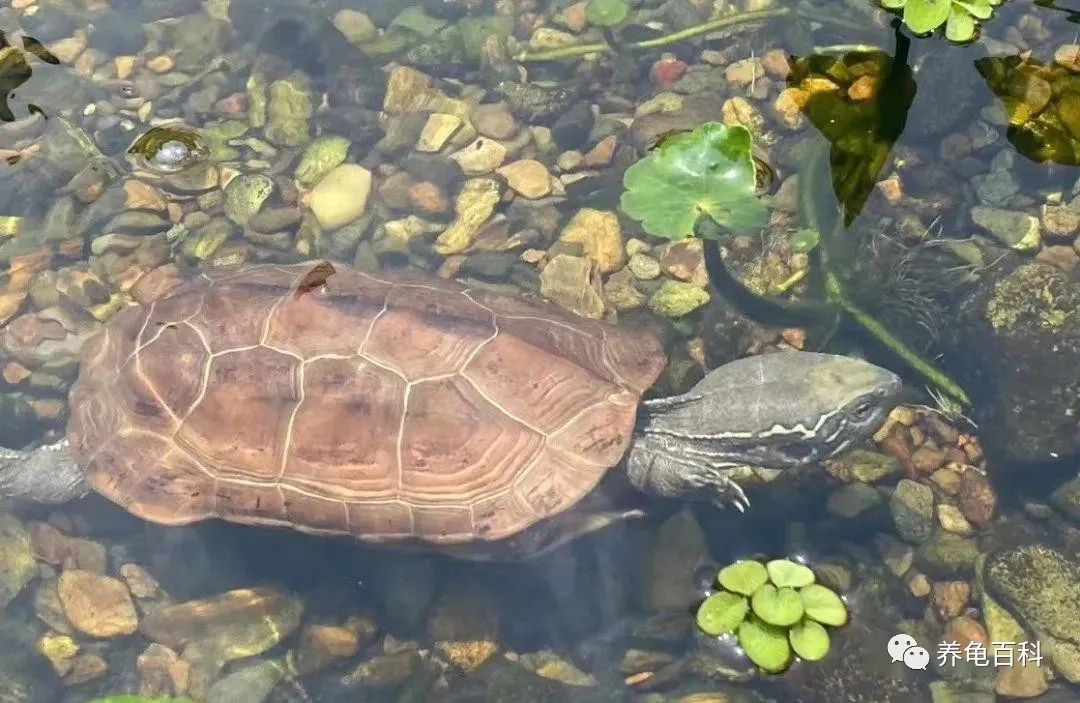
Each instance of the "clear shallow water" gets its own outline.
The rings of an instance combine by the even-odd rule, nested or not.
[[[183,271],[244,261],[286,262],[323,256],[371,267],[411,267],[549,296],[578,312],[666,330],[672,362],[656,393],[683,391],[709,366],[778,345],[815,346],[827,335],[810,327],[809,338],[743,319],[719,299],[672,322],[654,297],[663,279],[703,286],[704,267],[693,248],[667,249],[624,216],[616,229],[589,222],[584,246],[564,231],[583,208],[616,212],[623,170],[669,133],[720,117],[748,124],[776,174],[771,187],[779,211],[765,233],[728,242],[729,266],[752,290],[773,291],[806,265],[790,249],[797,222],[793,176],[814,179],[807,153],[827,135],[848,215],[839,254],[850,290],[912,347],[968,382],[948,338],[965,277],[1019,246],[1065,270],[1076,264],[1067,224],[1047,223],[1043,207],[1071,201],[1077,175],[1069,140],[1038,121],[1067,81],[1066,69],[1038,69],[1036,82],[1007,60],[1030,48],[1025,66],[1052,66],[1056,49],[1074,40],[1068,12],[1015,2],[986,25],[986,42],[958,48],[937,39],[914,39],[906,55],[918,91],[887,101],[856,99],[896,52],[893,30],[854,9],[823,7],[834,19],[811,31],[788,18],[665,47],[676,61],[652,70],[660,54],[623,49],[615,61],[514,62],[522,48],[590,40],[570,5],[425,2],[426,16],[404,3],[68,3],[39,3],[0,9],[0,25],[13,49],[0,54],[0,147],[8,164],[0,169],[0,258],[6,267],[2,443],[15,447],[43,440],[63,426],[74,348],[120,305],[140,277],[173,262]],[[142,524],[101,500],[20,516],[105,545],[110,575],[126,562],[144,566],[176,603],[257,585],[286,589],[305,604],[304,625],[342,626],[353,615],[381,633],[356,652],[299,679],[312,700],[440,700],[676,700],[695,691],[724,691],[725,700],[928,700],[927,681],[887,662],[883,634],[902,617],[921,620],[926,601],[915,584],[885,570],[873,534],[896,531],[883,507],[843,520],[825,502],[839,484],[818,477],[791,489],[753,492],[754,508],[746,518],[695,506],[693,519],[673,515],[680,506],[650,503],[650,518],[592,537],[534,561],[510,565],[463,564],[435,556],[374,552],[334,541],[219,525],[174,529]],[[836,568],[855,615],[827,666],[798,665],[785,677],[743,681],[727,652],[692,635],[692,609],[711,566],[749,555],[795,554]],[[5,617],[13,700],[73,700],[149,685],[135,663],[148,642],[139,635],[93,640],[78,633],[84,669],[106,664],[100,676],[52,668],[36,650],[44,633],[64,628],[33,603],[48,573],[9,603]],[[350,196],[313,204],[296,162],[313,137],[347,139],[344,158],[375,173],[363,215],[350,214]],[[134,141],[162,120],[173,120],[202,138],[206,159],[179,174],[162,173],[126,154]],[[522,158],[539,160],[543,172],[500,173],[499,197],[460,249],[448,235],[464,183]],[[404,640],[425,650],[388,686],[340,682],[362,662],[385,664]],[[677,2],[639,7],[659,27],[682,28],[709,18],[709,7]],[[535,655],[519,667],[470,670],[472,659],[495,650]],[[244,670],[255,661],[279,661],[302,644],[295,633],[256,659],[237,658],[220,675]],[[829,340],[835,350],[876,350],[865,338],[844,333]],[[505,56],[476,38],[503,32],[515,37]],[[918,246],[928,240],[969,241],[994,243],[976,255],[960,244]],[[569,272],[541,274],[537,263],[561,256]],[[628,26],[619,41],[646,39],[660,30]],[[244,177],[255,185],[228,196],[220,185]],[[471,128],[428,118],[460,110]],[[1040,241],[1023,240],[1030,216],[1039,219]],[[568,689],[530,671],[587,684]],[[1014,130],[991,87],[1008,96]],[[300,693],[285,683],[273,695],[284,701]],[[543,667],[534,653],[546,652],[564,664]],[[635,250],[642,271],[622,270]],[[512,105],[477,113],[468,104]],[[840,45],[863,45],[863,53],[846,55]],[[648,619],[659,604],[674,614]],[[930,633],[950,621],[931,616]]]

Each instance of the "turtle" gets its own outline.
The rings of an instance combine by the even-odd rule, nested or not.
[[[874,432],[892,408],[902,385],[898,375],[858,358],[805,351],[782,351],[743,358],[711,370],[685,394],[645,399],[667,363],[658,334],[576,315],[540,298],[401,270],[369,272],[322,260],[293,264],[255,264],[210,270],[179,282],[154,300],[121,309],[82,347],[78,377],[70,390],[67,435],[56,443],[0,455],[0,496],[57,505],[93,490],[147,521],[179,526],[212,519],[354,538],[367,543],[437,551],[474,559],[519,559],[542,552],[631,514],[634,510],[605,510],[606,477],[647,494],[747,509],[746,494],[729,472],[741,466],[796,470],[835,455]]]

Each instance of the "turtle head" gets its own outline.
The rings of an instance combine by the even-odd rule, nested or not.
[[[645,401],[640,416],[637,435],[627,463],[631,479],[639,488],[671,497],[702,497],[722,503],[745,501],[745,497],[730,477],[732,470],[747,467],[784,470],[800,468],[831,457],[869,436],[879,427],[896,402],[903,383],[897,375],[859,359],[811,352],[787,352],[748,357],[714,369],[687,393],[677,396]]]

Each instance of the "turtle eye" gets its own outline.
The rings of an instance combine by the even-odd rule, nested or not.
[[[857,422],[862,422],[869,419],[873,411],[874,407],[870,401],[862,401],[851,411],[851,418]]]

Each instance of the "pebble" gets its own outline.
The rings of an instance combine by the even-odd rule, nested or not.
[[[372,173],[358,164],[342,164],[331,171],[315,185],[309,195],[308,204],[321,226],[326,230],[337,229],[360,218],[366,209],[372,186]]]
[[[302,632],[297,650],[296,663],[299,674],[305,675],[321,669],[337,660],[352,657],[361,649],[362,643],[356,631],[345,627],[324,625],[307,625]],[[366,640],[362,646],[369,644],[371,640]]]
[[[475,105],[470,112],[470,120],[479,135],[498,140],[508,140],[514,138],[519,133],[519,126],[508,105],[504,102]]]
[[[456,218],[446,230],[436,239],[435,250],[444,256],[463,252],[471,245],[481,227],[493,214],[501,198],[501,191],[498,181],[486,178],[477,178],[466,181],[458,195],[455,202]]]
[[[1035,251],[1041,244],[1039,219],[1027,213],[983,206],[976,206],[971,209],[971,216],[974,223],[985,230],[998,241],[1018,251]]]
[[[617,270],[623,266],[626,260],[626,255],[620,223],[617,214],[613,212],[582,207],[571,219],[564,228],[560,236],[561,242],[581,244],[587,257],[593,261],[601,273],[609,273]]]
[[[566,172],[575,171],[583,165],[584,161],[584,156],[580,151],[574,150],[568,150],[560,154],[557,158],[556,165],[561,171]]]
[[[764,77],[765,71],[760,59],[754,58],[750,58],[732,62],[725,70],[725,77],[728,82],[734,86],[739,87],[748,87],[757,80]]]
[[[463,126],[463,120],[456,115],[440,113],[433,113],[428,118],[416,143],[416,151],[428,153],[434,153],[442,150],[453,136]]]
[[[932,584],[931,597],[931,602],[939,619],[944,622],[962,615],[968,603],[971,593],[971,585],[966,581],[961,580],[957,581],[937,581]]]
[[[351,143],[348,139],[338,136],[329,135],[320,137],[311,142],[304,151],[296,168],[295,177],[298,183],[303,186],[309,186],[319,181],[327,174],[346,160]]]
[[[370,42],[378,37],[378,29],[372,20],[365,13],[350,9],[342,9],[333,16],[333,24],[352,45],[360,47]]]
[[[496,173],[506,179],[510,188],[527,199],[540,199],[552,193],[552,177],[543,163],[533,159],[522,159],[498,168]]]
[[[641,308],[645,305],[647,298],[635,285],[635,278],[628,268],[624,268],[610,275],[603,286],[603,298],[615,311],[622,312]]]
[[[0,513],[0,612],[30,583],[37,574],[37,567],[31,547],[30,534],[18,519],[11,515]]]
[[[466,175],[484,175],[492,172],[504,162],[508,151],[506,147],[498,141],[484,137],[479,137],[467,146],[451,155],[451,159],[457,162]]]
[[[907,573],[914,563],[914,551],[911,547],[900,541],[890,534],[880,533],[875,536],[875,542],[886,566],[893,575],[900,577]]]
[[[450,202],[439,186],[429,181],[424,181],[412,184],[408,189],[407,194],[410,203],[423,213],[435,215],[449,212],[451,208]]]
[[[755,105],[745,97],[737,96],[725,101],[721,113],[723,123],[729,126],[741,125],[752,132],[760,132],[765,124],[765,119]]]
[[[652,280],[658,278],[661,274],[661,269],[660,262],[654,258],[645,254],[639,253],[630,257],[626,266],[636,279],[641,280]]]
[[[227,217],[234,222],[243,226],[259,211],[274,190],[274,183],[269,177],[259,174],[253,175],[241,175],[232,179],[224,189],[224,210]]]
[[[949,532],[963,536],[972,536],[975,530],[971,523],[964,517],[962,512],[957,506],[948,504],[941,504],[936,507],[937,518],[939,523],[943,529]]]
[[[155,57],[149,60],[146,65],[152,71],[160,74],[170,72],[175,66],[175,62],[172,57],[163,54]]]
[[[665,280],[648,301],[649,308],[654,312],[665,317],[678,318],[687,315],[708,303],[710,299],[709,292],[695,285],[681,281],[671,280]]]
[[[601,318],[605,308],[603,300],[593,278],[593,266],[588,258],[564,254],[558,254],[549,260],[540,273],[540,291],[542,296],[567,310],[586,317]]]
[[[62,63],[70,64],[74,62],[78,57],[86,48],[88,44],[88,37],[86,32],[82,29],[78,29],[69,37],[50,42],[48,46],[48,51]]]
[[[1064,44],[1056,49],[1054,56],[1054,62],[1072,73],[1080,73],[1080,44]]]
[[[124,583],[114,578],[88,571],[76,569],[68,569],[61,573],[58,583],[58,595],[64,614],[77,630],[93,637],[109,638],[132,634],[138,629],[138,618],[130,593]]]
[[[991,523],[996,515],[998,502],[996,492],[986,475],[974,468],[969,468],[962,474],[957,495],[958,505],[965,518],[980,528],[987,528]]]
[[[590,168],[596,168],[608,166],[613,160],[617,144],[617,137],[610,135],[600,140],[597,144],[584,155],[583,160],[583,166]]]
[[[902,479],[897,485],[890,499],[890,508],[897,531],[903,539],[913,542],[923,542],[929,538],[933,531],[934,521],[934,496],[931,487],[909,479]]]
[[[1042,207],[1041,222],[1047,238],[1056,239],[1067,239],[1071,241],[1080,231],[1080,208],[1063,205],[1046,205]]]

